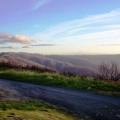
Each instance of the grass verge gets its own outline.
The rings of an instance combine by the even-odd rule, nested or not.
[[[40,73],[32,71],[24,71],[10,70],[0,71],[0,78],[11,80],[25,82],[37,84],[44,85],[54,86],[66,88],[70,89],[74,89],[87,91],[94,92],[101,94],[105,94],[109,95],[120,96],[120,82],[113,82],[105,81],[95,80],[90,77],[86,77],[85,80],[82,80],[80,76],[71,77],[59,74],[60,73]],[[91,89],[86,89],[89,87],[91,87]]]

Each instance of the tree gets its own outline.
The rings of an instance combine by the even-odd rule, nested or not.
[[[111,64],[107,63],[109,64],[103,63],[102,62],[99,66],[99,73],[96,74],[99,79],[106,80],[112,80],[116,81],[120,80],[120,70],[118,68],[117,64],[114,62],[109,63]]]

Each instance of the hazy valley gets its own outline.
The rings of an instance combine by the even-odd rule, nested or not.
[[[4,60],[6,62],[11,61],[21,65],[33,65],[38,66],[42,68],[46,67],[52,69],[56,70],[60,72],[67,71],[67,72],[76,73],[87,75],[91,75],[93,72],[98,70],[98,67],[102,62],[109,63],[112,61],[117,63],[118,67],[120,67],[120,62],[119,64],[120,59],[120,55],[46,55],[38,54],[22,53],[4,52],[5,53],[0,53],[0,61]]]

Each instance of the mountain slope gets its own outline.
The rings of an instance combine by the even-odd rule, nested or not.
[[[47,55],[46,57],[50,58],[64,62],[68,62],[73,64],[74,65],[80,66],[89,67],[96,69],[97,69],[99,64],[97,62],[93,62],[92,60],[87,59],[80,57],[82,58],[77,58],[76,56],[66,55]]]
[[[1,53],[0,55],[1,59],[5,58],[4,59],[19,63],[20,64],[24,64],[24,65],[28,64],[29,65],[36,65],[38,66],[51,68],[61,72],[63,71],[67,71],[69,72],[83,74],[87,75],[91,75],[94,70],[92,67],[89,67],[81,65],[82,66],[75,65],[71,63],[67,62],[65,62],[58,60],[53,59],[40,54],[36,54],[22,53]]]

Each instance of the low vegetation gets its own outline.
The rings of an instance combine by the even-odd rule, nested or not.
[[[99,72],[94,74],[94,77],[97,78],[101,80],[111,80],[116,81],[120,80],[120,71],[117,64],[114,62],[112,62],[107,64],[105,63],[101,63],[99,66]]]
[[[14,101],[6,101],[2,102],[1,100],[0,105],[0,120],[49,120],[47,119],[52,120],[75,120],[78,118],[75,116],[69,114],[71,113],[67,113],[64,109],[59,109],[54,106],[52,106],[48,104],[42,102],[34,101],[24,101],[20,102]]]
[[[36,70],[41,72],[45,72],[56,73],[57,71],[53,69],[45,67],[41,67],[33,65],[22,65],[15,62],[10,61],[6,62],[3,60],[1,61],[0,62],[0,66],[2,69],[2,70],[10,68],[9,69],[15,68],[13,69],[26,70]]]
[[[49,72],[42,73],[38,71],[21,70],[17,70],[11,69],[9,70],[5,70],[0,72],[0,78],[11,80],[25,82],[36,84],[45,85],[61,87],[71,89],[81,90],[86,91],[94,92],[104,94],[120,96],[120,83],[119,81],[103,80],[98,80],[88,76],[83,76],[77,75],[73,76],[68,74],[52,73],[47,73]]]

